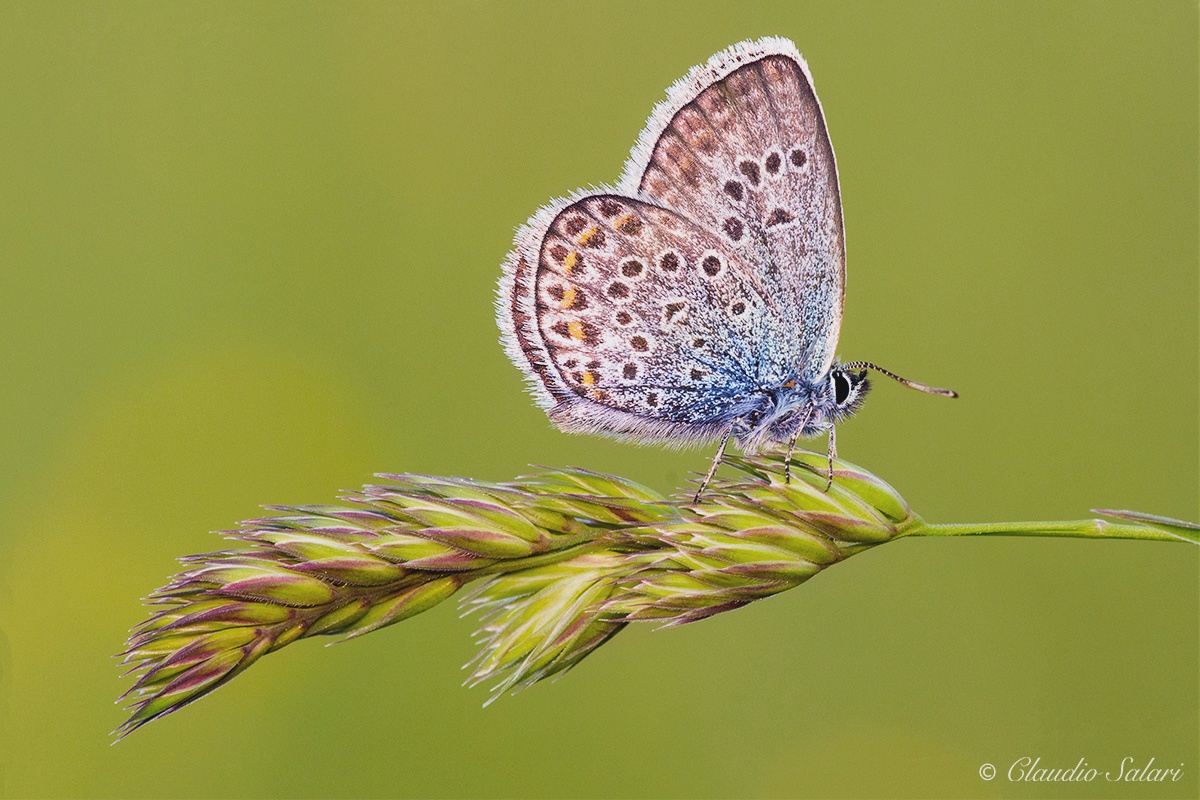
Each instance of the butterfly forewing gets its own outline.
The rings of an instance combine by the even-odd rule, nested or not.
[[[840,323],[845,282],[843,229],[835,161],[819,104],[797,54],[731,54],[726,57],[733,65],[748,60],[721,78],[693,88],[696,94],[690,99],[677,88],[679,108],[670,103],[655,113],[650,126],[663,125],[636,186],[641,197],[680,211],[722,237],[727,248],[746,256],[776,303],[797,346],[800,376],[814,382],[826,373],[833,358]],[[719,62],[700,74],[722,70]],[[683,82],[683,90],[696,80]]]

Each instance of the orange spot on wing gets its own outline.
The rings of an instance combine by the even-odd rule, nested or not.
[[[570,251],[562,262],[565,270],[568,274],[573,270],[577,263],[578,257],[578,253],[575,251]]]
[[[560,304],[562,309],[569,309],[575,303],[577,292],[576,287],[568,286],[564,292]]]
[[[583,373],[583,374],[581,383],[586,386],[593,386],[596,382],[596,374],[590,370]]]
[[[587,246],[596,239],[600,232],[599,226],[595,225],[592,225],[579,236],[578,243],[582,246]]]
[[[585,337],[583,323],[580,321],[570,321],[568,324],[568,334],[573,339],[582,341]]]
[[[643,225],[642,221],[635,213],[631,212],[624,215],[617,220],[615,227],[623,233],[631,236],[636,235],[641,232]]]

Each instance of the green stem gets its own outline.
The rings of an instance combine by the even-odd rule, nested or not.
[[[962,523],[940,524],[918,523],[902,531],[897,538],[904,536],[1035,536],[1104,539],[1133,539],[1200,543],[1186,534],[1148,525],[1113,523],[1098,519],[1084,520],[989,523]]]

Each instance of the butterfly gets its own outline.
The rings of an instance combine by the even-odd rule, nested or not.
[[[539,209],[517,233],[497,291],[497,317],[507,355],[525,373],[535,399],[558,429],[681,446],[717,441],[721,444],[696,498],[713,475],[731,438],[747,453],[771,443],[788,443],[787,478],[797,437],[829,432],[829,479],[836,450],[834,424],[858,410],[868,389],[867,370],[871,368],[917,390],[953,397],[956,393],[909,381],[866,361],[839,364],[834,357],[842,318],[846,276],[843,219],[834,153],[808,67],[791,40],[765,38],[732,45],[676,82],[653,111],[615,187],[575,193]]]

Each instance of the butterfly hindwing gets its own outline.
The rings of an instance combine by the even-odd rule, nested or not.
[[[556,390],[622,412],[668,423],[703,424],[718,421],[757,387],[756,367],[762,360],[759,337],[779,321],[761,292],[753,286],[751,265],[726,251],[718,237],[672,211],[634,199],[608,194],[583,197],[562,209],[549,224],[540,245],[534,288],[537,329]]]

